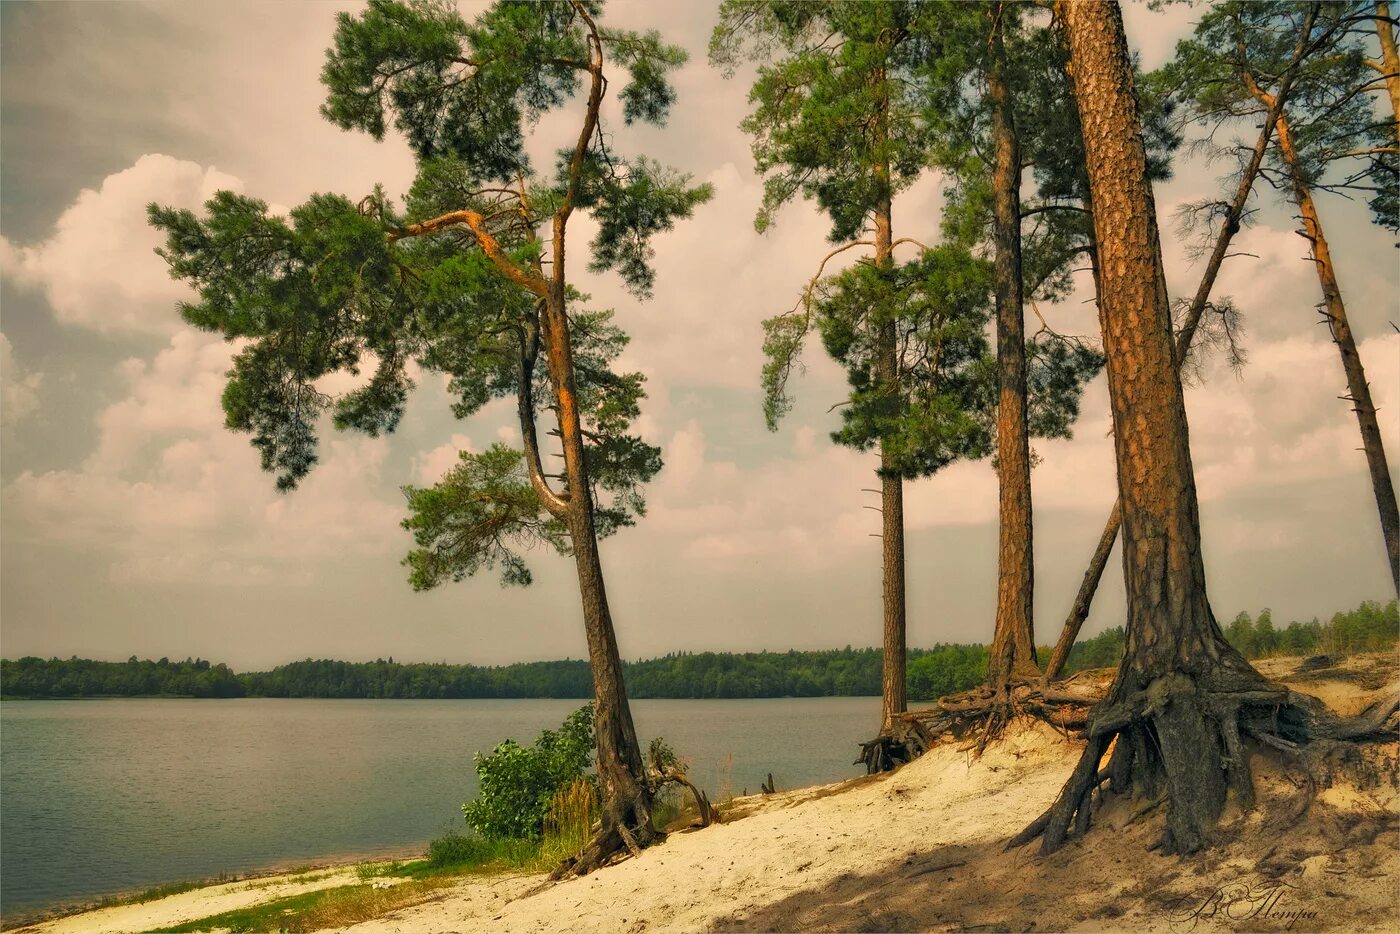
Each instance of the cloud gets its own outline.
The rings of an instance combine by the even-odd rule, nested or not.
[[[240,190],[241,181],[216,169],[158,154],[142,155],[131,167],[106,177],[98,189],[84,189],[58,219],[49,238],[29,247],[0,238],[0,268],[14,284],[43,291],[56,318],[66,324],[107,333],[171,334],[182,326],[174,304],[191,296],[188,289],[170,279],[164,262],[152,252],[162,240],[146,221],[146,205],[152,201],[183,208],[198,208],[218,189]]]
[[[420,452],[413,460],[413,470],[421,486],[432,486],[442,479],[447,472],[460,461],[460,452],[476,452],[469,436],[455,432],[448,442],[428,451]]]
[[[12,345],[4,334],[0,332],[0,425],[8,428],[35,412],[39,406],[39,392],[43,379],[43,373],[27,371],[15,361]]]
[[[276,577],[291,580],[303,578],[315,562],[344,553],[378,553],[393,550],[399,543],[384,531],[396,527],[403,509],[380,489],[381,469],[388,451],[388,440],[333,436],[323,441],[321,462],[297,491],[278,495],[245,437],[224,430],[219,396],[233,348],[208,336],[184,330],[150,361],[126,360],[117,366],[126,393],[98,414],[95,449],[78,468],[21,472],[4,490],[7,533],[110,552],[113,579],[212,581]]]
[[[1209,386],[1188,394],[1188,412],[1199,496],[1204,500],[1217,500],[1258,487],[1316,483],[1320,491],[1338,477],[1366,471],[1357,421],[1348,403],[1336,398],[1345,391],[1345,381],[1337,351],[1328,340],[1298,336],[1253,348],[1248,368],[1235,380],[1221,364]],[[1400,400],[1400,337],[1375,337],[1358,347],[1379,412],[1384,445],[1393,459],[1400,450],[1400,430],[1393,415]]]

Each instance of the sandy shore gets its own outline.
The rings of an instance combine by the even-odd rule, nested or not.
[[[540,876],[480,877],[456,883],[425,902],[350,928],[362,932],[726,931],[1043,930],[1207,931],[1226,930],[1400,930],[1400,852],[1395,743],[1367,746],[1361,760],[1340,766],[1330,787],[1320,790],[1311,808],[1297,818],[1300,782],[1285,764],[1255,757],[1260,806],[1247,814],[1228,812],[1221,824],[1219,845],[1193,858],[1162,857],[1147,850],[1160,834],[1161,809],[1143,811],[1140,801],[1111,801],[1095,815],[1096,831],[1046,859],[1032,847],[1004,853],[1004,842],[1054,800],[1081,746],[1042,723],[1019,725],[980,758],[950,743],[893,774],[734,802],[742,817],[704,830],[673,834],[664,844],[585,878],[550,885]],[[338,871],[313,880],[282,877],[201,889],[143,905],[113,908],[40,925],[32,931],[135,931],[174,924],[317,886],[355,882],[354,872]],[[1348,714],[1382,691],[1400,690],[1393,657],[1382,656],[1369,668],[1363,658],[1326,677],[1298,674],[1287,679]],[[1297,660],[1261,665],[1276,679],[1293,670]]]

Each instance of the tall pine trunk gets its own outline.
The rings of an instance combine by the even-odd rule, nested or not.
[[[882,730],[888,730],[895,716],[907,711],[906,657],[906,598],[903,502],[903,480],[893,464],[883,439],[880,446],[880,472],[882,535],[882,605],[883,627]],[[892,319],[880,323],[878,335],[878,373],[886,392],[897,392],[900,377],[896,322]],[[885,271],[892,266],[892,203],[887,193],[880,201],[875,213],[875,265]]]
[[[1003,3],[988,10],[992,19],[990,61],[986,76],[992,108],[992,127],[995,162],[993,173],[998,382],[997,467],[999,482],[998,590],[995,628],[989,663],[988,685],[999,695],[1006,697],[1013,681],[1038,677],[1033,634],[1033,518],[1032,513],[1020,221],[1020,154],[1006,69],[1002,29]]]
[[[1087,830],[1091,788],[1083,780],[1098,775],[1099,761],[1115,731],[1119,738],[1114,766],[1124,778],[1150,793],[1165,781],[1168,797],[1166,852],[1189,852],[1200,848],[1224,804],[1228,781],[1236,783],[1248,764],[1239,760],[1234,711],[1224,714],[1219,705],[1268,685],[1223,638],[1207,600],[1196,492],[1185,409],[1165,292],[1132,67],[1118,5],[1097,0],[1058,4],[1067,31],[1074,91],[1081,115],[1102,283],[1100,314],[1108,376],[1123,527],[1123,556],[1128,608],[1125,654],[1107,696],[1090,723],[1088,749],[1053,811],[1043,839],[1046,851],[1060,846],[1075,815]]]
[[[1300,36],[1289,66],[1280,78],[1279,87],[1239,181],[1232,201],[1222,223],[1196,292],[1176,335],[1175,353],[1178,372],[1185,363],[1206,308],[1215,282],[1234,236],[1238,230],[1270,141],[1275,117],[1279,115],[1307,49],[1320,4],[1313,3],[1305,16]],[[1062,671],[1070,651],[1089,612],[1121,525],[1121,502],[1115,502],[1101,535],[1045,672],[1046,679],[1055,679]],[[1097,252],[1092,257],[1096,298],[1100,297],[1102,288]]]
[[[1323,313],[1340,356],[1348,387],[1348,398],[1356,415],[1378,510],[1387,560],[1395,588],[1400,594],[1400,516],[1380,432],[1377,415],[1354,336],[1351,330],[1328,244],[1323,231],[1304,168],[1300,162],[1286,115],[1280,113],[1276,120],[1278,143],[1289,172],[1295,200],[1303,221],[1302,235],[1308,242],[1323,294]]]

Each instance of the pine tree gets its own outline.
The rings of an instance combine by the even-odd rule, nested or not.
[[[910,238],[894,238],[893,199],[925,170],[927,141],[911,56],[917,54],[916,5],[904,2],[785,2],[781,0],[725,0],[711,44],[711,61],[730,72],[744,56],[762,62],[749,98],[755,109],[742,125],[752,137],[756,168],[765,175],[765,198],[755,226],[765,231],[780,208],[798,196],[815,200],[832,221],[830,240],[837,246],[821,260],[815,276],[792,312],[765,321],[765,413],[770,429],[792,407],[787,384],[806,336],[820,322],[829,349],[846,367],[853,383],[844,425],[834,440],[863,449],[878,447],[882,527],[883,727],[906,708],[906,608],[903,487],[905,478],[930,473],[960,456],[977,453],[981,433],[960,409],[957,395],[965,392],[961,351],[927,366],[917,362],[946,322],[959,329],[977,317],[976,297],[938,293],[942,275],[963,276],[976,268],[971,258],[951,250],[904,268],[896,266],[893,249]],[[824,283],[826,263],[851,250],[869,251],[869,267]],[[901,282],[918,284],[919,294],[900,296]],[[943,376],[952,375],[957,388],[944,395]],[[925,395],[924,412],[915,414],[917,394]],[[819,286],[831,290],[825,301],[815,300]]]
[[[660,469],[659,452],[627,432],[643,394],[640,375],[614,372],[611,363],[626,340],[604,312],[588,311],[566,276],[565,235],[573,214],[586,211],[597,221],[589,268],[616,271],[639,297],[652,288],[651,241],[709,197],[709,190],[644,157],[626,159],[611,149],[599,116],[612,74],[624,70],[628,79],[616,92],[627,121],[663,124],[675,97],[666,77],[686,56],[658,36],[599,25],[600,2],[499,2],[469,23],[446,2],[373,0],[360,15],[341,14],[322,75],[328,94],[321,112],[336,125],[382,139],[391,125],[405,136],[417,159],[418,174],[400,210],[379,189],[360,201],[322,193],[278,218],[259,200],[219,191],[202,216],[151,205],[151,221],[168,235],[163,253],[174,276],[194,284],[200,297],[180,309],[189,324],[246,342],[236,356],[223,399],[229,428],[248,433],[281,490],[293,489],[315,464],[321,415],[330,410],[336,427],[376,434],[395,429],[412,386],[408,362],[448,375],[455,415],[466,418],[493,398],[515,397],[523,444],[468,455],[433,489],[406,489],[418,548],[407,559],[413,585],[422,588],[499,566],[507,583],[529,582],[519,547],[542,542],[574,557],[594,688],[602,819],[599,831],[573,868],[585,873],[624,847],[634,852],[659,836],[651,824],[651,794],[623,685],[622,670],[598,555],[597,538],[631,522],[643,507],[640,486]],[[526,131],[551,110],[574,114],[576,131],[551,172],[537,171],[525,154]],[[542,465],[536,420],[545,411],[557,422],[564,474],[553,478]],[[373,367],[367,384],[335,399],[317,389],[318,378]]]
[[[1214,334],[1228,342],[1233,305],[1226,299],[1211,301],[1214,285],[1235,235],[1247,224],[1253,212],[1249,206],[1273,135],[1273,121],[1265,116],[1252,145],[1232,140],[1228,150],[1241,158],[1230,202],[1210,200],[1194,207],[1187,218],[1194,224],[1215,225],[1216,234],[1194,296],[1179,317],[1175,337],[1175,355],[1179,371],[1200,359],[1199,334],[1208,339]],[[1090,609],[1121,527],[1121,501],[1115,501],[1045,671],[1047,680],[1058,677]],[[1148,101],[1162,108],[1162,116],[1169,114],[1184,100],[1189,102],[1197,85],[1196,49],[1188,42],[1181,44],[1173,61],[1145,80]],[[1271,85],[1275,102],[1268,112],[1275,115],[1292,94],[1294,82],[1307,59],[1327,40],[1330,31],[1318,28],[1317,17],[1321,4],[1313,3],[1292,35],[1293,45],[1286,65],[1274,76]],[[1211,116],[1187,105],[1185,119]],[[1154,121],[1144,118],[1145,133]],[[1149,150],[1149,175],[1153,160]],[[1160,131],[1147,136],[1161,138]],[[1211,80],[1218,85],[1218,75]]]
[[[1074,92],[1080,110],[1101,271],[1100,315],[1106,355],[1123,526],[1124,562],[1128,603],[1125,653],[1104,701],[1095,708],[1087,729],[1088,745],[1054,805],[1012,841],[1019,844],[1042,835],[1042,852],[1057,850],[1069,834],[1089,831],[1095,790],[1106,779],[1112,792],[1134,791],[1152,796],[1165,789],[1167,812],[1162,851],[1187,854],[1203,847],[1230,791],[1245,808],[1254,803],[1246,736],[1263,744],[1305,746],[1313,741],[1379,734],[1394,705],[1381,705],[1355,721],[1339,721],[1317,701],[1268,682],[1225,640],[1207,600],[1198,511],[1182,388],[1176,365],[1170,310],[1162,288],[1161,260],[1131,60],[1117,3],[1080,0],[1055,7],[1067,33]]]
[[[1083,385],[1099,371],[1103,361],[1091,342],[1058,334],[1046,324],[1026,338],[1025,305],[1058,300],[1070,290],[1072,268],[1085,257],[1095,264],[1090,205],[1078,145],[1077,116],[1063,76],[1063,47],[1056,32],[1022,4],[933,5],[922,15],[926,57],[921,66],[930,90],[925,112],[932,128],[934,160],[952,178],[944,233],[982,245],[995,263],[997,399],[995,403],[999,492],[998,596],[987,683],[1003,708],[1009,703],[1012,685],[1038,679],[1033,620],[1034,588],[1030,437],[1069,437]],[[1022,179],[1028,167],[1035,182],[1034,202],[1023,204]]]

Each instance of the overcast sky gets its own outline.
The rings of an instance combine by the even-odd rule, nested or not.
[[[508,404],[495,404],[465,423],[452,420],[440,379],[424,377],[399,432],[385,439],[330,435],[321,464],[297,493],[278,496],[245,437],[224,431],[219,401],[229,347],[182,324],[173,306],[186,292],[168,279],[143,213],[149,200],[193,208],[221,187],[287,206],[321,190],[361,197],[377,182],[400,194],[412,179],[413,163],[403,142],[341,132],[320,118],[318,73],[338,5],[329,3],[74,3],[1,3],[0,372],[2,382],[0,648],[4,655],[204,656],[249,669],[308,656],[482,662],[583,656],[585,649],[571,562],[547,552],[533,555],[534,587],[504,590],[489,576],[417,595],[405,583],[402,483],[431,484],[463,450],[517,438]],[[649,489],[650,516],[602,546],[622,654],[636,658],[674,650],[823,648],[880,641],[878,514],[868,509],[876,459],[829,443],[844,379],[813,347],[796,408],[775,434],[764,430],[759,407],[760,320],[788,307],[824,252],[827,224],[809,205],[792,205],[765,236],[752,230],[761,190],[739,122],[746,112],[747,75],[726,82],[704,58],[715,2],[610,2],[607,22],[660,31],[691,51],[669,127],[631,131],[612,120],[619,150],[652,155],[715,185],[715,200],[658,243],[655,299],[639,304],[612,278],[572,273],[600,307],[613,306],[634,340],[624,361],[649,377],[641,431],[662,448],[667,467]],[[1218,618],[1271,606],[1277,619],[1308,618],[1390,595],[1376,512],[1338,358],[1313,310],[1320,293],[1290,212],[1262,192],[1260,223],[1242,236],[1215,293],[1231,295],[1245,313],[1249,366],[1238,376],[1219,363],[1187,395],[1210,593]],[[909,643],[989,640],[995,604],[995,476],[985,462],[957,466],[908,487]],[[1037,442],[1041,462],[1034,472],[1037,640],[1053,643],[1115,494],[1106,389],[1102,377],[1089,387],[1074,441]],[[1400,456],[1397,252],[1359,206],[1327,199],[1321,208],[1393,461]],[[1180,6],[1161,13],[1128,7],[1127,29],[1147,68],[1162,63],[1195,14]],[[1216,194],[1219,167],[1185,160],[1157,196],[1165,231],[1178,205]],[[896,237],[936,238],[941,184],[931,177],[896,202]],[[1121,566],[1115,554],[1086,633],[1123,622]],[[1097,335],[1097,319],[1081,294],[1048,312],[1059,329]],[[1166,255],[1172,294],[1193,293],[1199,272],[1176,237]],[[570,124],[545,121],[531,148],[553,152]],[[575,222],[578,257],[591,229]]]

